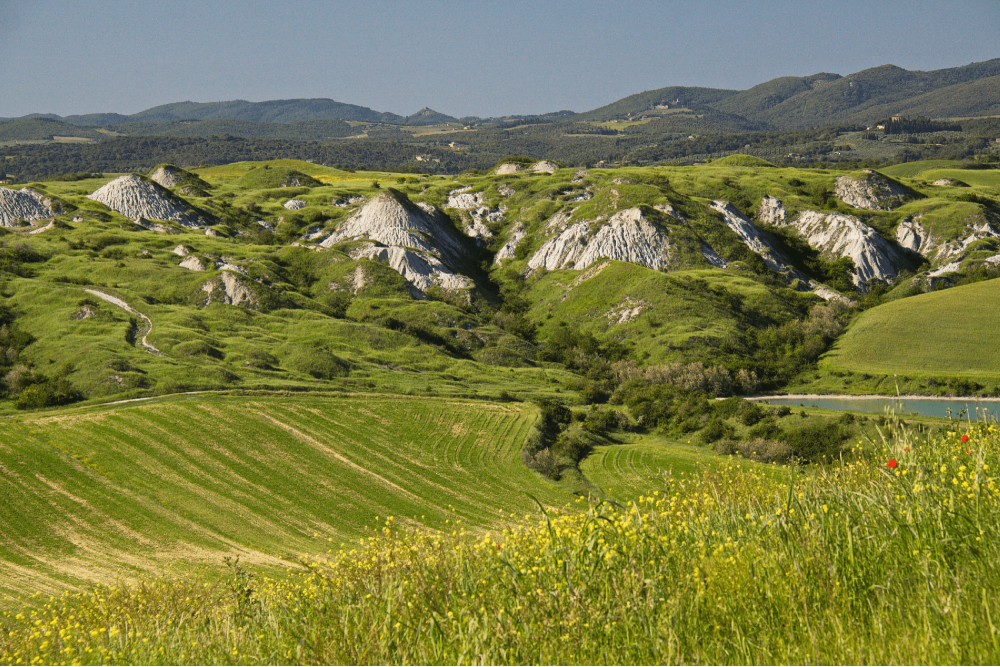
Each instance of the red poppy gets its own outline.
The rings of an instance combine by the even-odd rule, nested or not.
[[[497,544],[497,549],[499,550],[501,549],[501,545],[499,544]]]
[[[887,466],[890,468],[896,468],[898,464],[897,460],[893,459],[892,459],[887,462]]]
[[[968,441],[969,440],[969,436],[967,435],[963,435],[961,438],[961,442],[964,443]]]
[[[971,455],[971,451],[969,450],[966,451],[967,455]]]
[[[909,451],[909,447],[904,447],[904,452],[908,452]]]

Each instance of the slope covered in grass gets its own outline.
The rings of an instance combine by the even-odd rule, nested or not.
[[[280,578],[256,576],[242,565],[230,571],[223,586],[192,580],[161,580],[30,601],[0,619],[0,660],[7,663],[210,664],[465,664],[963,664],[996,663],[1000,657],[995,619],[1000,615],[1000,490],[992,473],[1000,464],[1000,439],[994,427],[983,425],[926,439],[891,428],[886,441],[866,446],[854,461],[795,471],[729,468],[670,475],[655,489],[624,503],[574,503],[567,511],[528,516],[508,529],[483,535],[456,530],[448,534],[414,531],[393,519],[366,545],[309,560],[309,568]]]
[[[47,416],[2,419],[0,442],[0,593],[18,595],[57,591],[88,582],[114,582],[118,577],[219,563],[224,555],[241,555],[249,561],[277,566],[304,554],[357,538],[380,517],[393,515],[409,525],[444,531],[457,520],[474,527],[495,526],[535,506],[528,493],[549,504],[565,502],[566,494],[521,464],[520,449],[535,418],[534,410],[522,406],[399,397],[284,397],[268,395],[244,398],[196,396],[68,411]]]
[[[1000,377],[1000,348],[996,341],[996,324],[1000,319],[1000,279],[983,282],[920,295],[888,303],[863,313],[848,329],[825,358],[825,365],[865,373],[892,373],[918,375],[948,375]]]

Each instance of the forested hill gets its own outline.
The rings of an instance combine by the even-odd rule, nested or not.
[[[633,95],[595,110],[578,115],[573,119],[598,121],[631,120],[652,116],[667,115],[683,107],[711,114],[722,113],[740,117],[757,129],[784,130],[857,123],[867,124],[876,119],[897,114],[937,118],[1000,115],[1000,58],[959,67],[930,71],[909,71],[891,64],[867,69],[847,76],[825,73],[802,77],[780,77],[743,91],[702,88],[668,87]]]
[[[377,112],[367,107],[321,99],[298,99],[251,102],[243,100],[203,103],[187,101],[162,105],[133,114],[100,113],[62,117],[52,114],[32,114],[31,117],[43,117],[83,126],[110,126],[128,123],[168,123],[173,121],[226,119],[280,123],[328,119],[413,125],[421,125],[457,121],[452,117],[425,108],[408,117],[386,112]]]
[[[550,114],[496,118],[465,117],[460,119],[426,108],[407,116],[327,99],[299,99],[250,102],[243,100],[205,103],[181,102],[162,105],[133,114],[101,113],[62,117],[52,114],[32,114],[16,120],[39,118],[61,121],[78,126],[108,127],[135,124],[160,124],[221,119],[270,123],[288,123],[334,119],[415,127],[451,123],[505,122],[519,118],[534,122],[596,122],[629,121],[694,112],[707,119],[738,130],[777,131],[850,124],[868,124],[877,119],[899,114],[911,117],[950,118],[1000,115],[1000,58],[958,67],[931,71],[909,71],[891,64],[866,69],[846,76],[830,73],[776,78],[743,91],[695,87],[672,86],[635,94],[593,110],[576,114],[564,111]]]

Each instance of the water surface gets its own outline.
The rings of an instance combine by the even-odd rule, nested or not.
[[[946,398],[936,398],[850,397],[844,396],[822,397],[791,396],[789,397],[769,397],[756,400],[772,405],[804,406],[837,410],[883,413],[887,408],[898,415],[915,415],[924,416],[965,418],[968,413],[973,420],[987,416],[995,419],[1000,413],[1000,399]]]

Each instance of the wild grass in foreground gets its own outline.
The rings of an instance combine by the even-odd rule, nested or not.
[[[979,424],[924,442],[897,431],[850,462],[788,471],[785,480],[756,465],[666,477],[662,489],[623,505],[605,502],[532,519],[501,533],[412,531],[393,520],[357,548],[319,558],[283,579],[257,578],[232,561],[228,585],[186,581],[155,581],[36,601],[2,619],[0,661],[7,663],[614,663],[997,663],[1000,659],[1000,574],[994,564],[1000,560],[1000,429]]]

